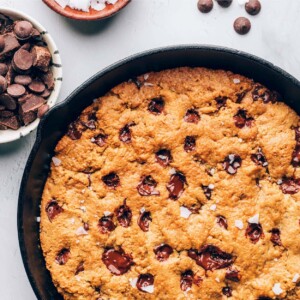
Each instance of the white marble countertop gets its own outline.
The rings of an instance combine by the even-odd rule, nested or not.
[[[84,23],[68,20],[56,14],[48,9],[41,0],[0,0],[0,6],[7,6],[21,10],[31,15],[42,23],[48,30],[55,40],[62,56],[64,72],[64,79],[60,102],[82,82],[101,69],[127,56],[148,49],[162,46],[191,43],[220,45],[234,48],[248,52],[264,58],[281,67],[300,80],[300,41],[299,37],[300,19],[300,0],[261,0],[263,7],[261,14],[255,17],[250,17],[252,24],[252,31],[247,36],[239,36],[233,30],[232,25],[235,18],[246,14],[244,10],[236,0],[229,9],[223,9],[215,5],[214,11],[207,15],[199,13],[196,6],[197,0],[135,0],[122,12],[113,18],[102,22]],[[18,242],[17,231],[17,206],[19,186],[25,164],[35,138],[35,132],[19,141],[4,145],[0,145],[0,247],[0,264],[1,300],[14,300],[18,299],[27,300],[36,299],[26,276],[21,259]]]

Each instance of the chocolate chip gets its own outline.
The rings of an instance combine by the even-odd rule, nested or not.
[[[247,115],[247,111],[243,109],[239,109],[236,115],[234,116],[235,126],[239,128],[247,127],[251,127],[254,121],[255,120],[251,117],[248,117]]]
[[[292,164],[294,168],[300,167],[300,145],[298,145],[300,144],[296,145],[294,152],[293,150],[292,159]]]
[[[130,226],[132,218],[132,212],[130,208],[126,205],[126,200],[125,198],[123,205],[116,209],[115,212],[117,219],[121,226],[125,227],[126,228]]]
[[[19,72],[23,72],[27,71],[32,67],[33,63],[33,58],[31,53],[26,50],[22,49],[18,49],[20,50],[16,51],[13,57],[12,64],[15,71]]]
[[[193,136],[187,136],[185,139],[184,146],[184,150],[189,153],[190,152],[194,150],[195,150],[196,146],[196,138]]]
[[[13,84],[9,86],[8,85],[7,92],[10,96],[11,96],[15,98],[18,98],[24,95],[26,91],[25,87],[19,84]]]
[[[226,106],[226,103],[228,98],[224,96],[219,96],[215,98],[216,104],[217,104],[217,108],[219,109]]]
[[[197,110],[193,109],[189,109],[189,111],[188,109],[185,115],[184,120],[184,121],[189,123],[193,123],[197,124],[200,120],[200,116]]]
[[[147,288],[149,286],[153,286],[154,284],[154,276],[151,274],[147,273],[145,274],[140,274],[138,278],[136,286],[138,289],[139,290],[143,292],[146,292],[145,288]]]
[[[232,0],[217,0],[217,2],[220,6],[225,8],[229,7],[232,3]]]
[[[109,174],[102,177],[102,181],[109,187],[114,189],[118,186],[120,185],[120,181],[119,177],[116,173],[112,172],[110,173]]]
[[[151,100],[148,106],[148,110],[152,113],[158,115],[162,113],[164,109],[165,104],[163,99],[161,98],[155,98]]]
[[[280,237],[281,232],[278,228],[274,228],[270,231],[271,235],[271,241],[274,245],[275,246],[282,246],[281,238]]]
[[[205,13],[209,13],[213,8],[213,1],[211,0],[199,0],[197,5],[200,12]]]
[[[6,77],[4,77],[0,75],[0,94],[4,93],[6,91],[7,87],[7,82],[5,78]]]
[[[66,248],[64,248],[58,252],[56,257],[55,262],[60,265],[65,265],[69,259],[70,255],[70,250]]]
[[[97,119],[96,114],[97,113],[93,112],[84,117],[84,120],[81,121],[82,125],[86,127],[87,129],[94,130],[97,128],[97,123],[96,125]]]
[[[41,106],[38,108],[37,116],[38,118],[42,118],[49,110],[49,108],[50,108],[48,104],[45,104]]]
[[[79,273],[84,271],[84,263],[82,262],[80,262],[76,269],[75,274],[76,275],[80,274]]]
[[[32,81],[32,78],[30,76],[26,75],[17,75],[16,77],[15,75],[14,81],[17,85],[18,84],[25,86],[29,85]]]
[[[143,83],[139,81],[137,77],[134,78],[130,79],[129,78],[128,82],[131,82],[135,84],[138,89],[140,89],[143,85]]]
[[[249,0],[245,5],[245,9],[250,15],[254,15],[253,16],[258,14],[261,10],[261,5],[260,1],[256,0]]]
[[[33,66],[38,69],[44,72],[46,72],[49,70],[49,66],[51,61],[51,55],[49,51],[46,47],[40,45],[36,45],[32,47],[31,53],[33,57]]]
[[[280,188],[284,194],[295,194],[299,192],[300,190],[300,179],[290,178],[283,178],[282,181],[282,185],[281,183]]]
[[[104,147],[106,143],[106,141],[108,137],[108,135],[104,134],[100,134],[98,135],[93,138],[92,139],[91,141],[96,144],[100,147]]]
[[[222,289],[223,296],[224,295],[228,297],[232,297],[232,288],[228,286],[224,287]]]
[[[3,61],[6,57],[7,56],[12,53],[20,47],[20,45],[18,41],[13,33],[7,33],[3,35],[4,41],[5,41],[5,45],[4,49],[0,53],[0,60]]]
[[[272,300],[272,298],[265,296],[258,296],[260,297],[256,300]]]
[[[46,99],[47,98],[51,95],[51,91],[49,89],[45,89],[44,91],[40,96]]]
[[[160,192],[155,189],[157,185],[157,182],[153,179],[151,175],[147,175],[149,176],[144,176],[142,177],[140,182],[137,187],[137,189],[140,195],[143,196],[147,196],[156,195],[156,196],[160,195]]]
[[[156,160],[161,166],[165,167],[169,165],[173,160],[170,150],[164,149],[162,149],[157,152],[156,151],[155,157],[156,155]]]
[[[224,216],[220,215],[218,215],[217,218],[217,223],[218,223],[220,227],[222,227],[227,230],[228,229],[228,225],[227,220]]]
[[[89,224],[86,222],[83,223],[83,227],[87,232],[89,229]]]
[[[211,188],[211,185],[207,186],[202,185],[202,188],[205,195],[208,200],[210,200],[212,195],[212,192],[213,188]]]
[[[102,256],[102,260],[104,264],[105,264],[107,268],[112,274],[117,275],[117,276],[122,275],[129,271],[131,267],[134,263],[131,255],[125,253],[123,249],[118,250],[112,249],[114,248],[110,248],[105,250]]]
[[[237,93],[236,93],[235,97],[236,95],[236,101],[237,103],[241,103],[245,96],[248,92],[250,90],[244,90],[244,91]]]
[[[166,261],[173,252],[173,248],[167,244],[162,244],[158,246],[154,249],[155,256],[156,254],[156,259],[161,262]]]
[[[4,50],[5,46],[5,40],[3,36],[1,34],[0,39],[0,52],[2,52]]]
[[[76,121],[73,122],[69,125],[67,134],[72,140],[76,140],[80,139],[82,135],[82,131],[79,130],[78,122]]]
[[[18,21],[15,23],[14,30],[15,35],[16,33],[17,38],[22,40],[30,38],[33,30],[33,26],[30,22],[26,21]]]
[[[233,175],[237,173],[237,169],[241,167],[242,163],[242,160],[240,156],[235,154],[229,154],[225,159],[223,163],[223,167],[226,172],[231,175]]]
[[[0,113],[0,117],[5,118],[9,118],[14,116],[14,112],[6,110],[1,110]]]
[[[252,154],[251,156],[251,160],[257,165],[264,166],[262,167],[267,167],[268,165],[268,163],[261,149],[262,148],[258,148],[258,150],[256,154]]]
[[[140,213],[139,217],[137,222],[142,231],[147,232],[149,231],[150,222],[152,221],[151,213],[148,211],[144,211]]]
[[[193,283],[194,275],[194,274],[192,270],[188,270],[181,274],[180,287],[182,291],[187,291],[191,289]]]
[[[34,92],[35,93],[40,94],[44,92],[45,88],[45,87],[44,83],[39,80],[33,80],[29,85],[28,87],[30,91]]]
[[[234,257],[230,254],[221,250],[221,249],[213,245],[204,245],[199,251],[192,249],[188,251],[188,256],[196,261],[197,265],[201,266],[202,267],[206,270],[213,270],[220,269],[228,267],[233,264],[234,260]]]
[[[0,125],[2,129],[7,128],[11,129],[16,130],[20,128],[20,124],[19,119],[15,116],[11,116],[13,117],[5,118],[0,117]]]
[[[235,282],[240,282],[241,276],[239,273],[239,271],[230,267],[231,268],[228,268],[225,275],[225,279]]]
[[[120,130],[119,135],[120,142],[121,141],[125,143],[130,143],[131,141],[131,132],[130,127],[134,125],[134,123],[129,123],[131,124],[127,124]]]
[[[264,235],[263,230],[261,224],[249,223],[248,222],[248,226],[246,230],[246,237],[248,237],[250,239],[252,243],[256,244],[259,240],[260,238],[264,238]]]
[[[51,200],[51,201],[47,203],[45,210],[49,219],[50,222],[58,215],[64,211],[64,209],[58,204],[56,200]]]
[[[24,113],[22,112],[19,116],[20,118],[23,122],[25,126],[26,126],[31,123],[35,120],[36,120],[37,116],[37,113],[33,111],[28,111],[30,112]]]
[[[98,228],[99,228],[101,233],[104,234],[106,234],[112,232],[116,227],[114,223],[113,222],[113,215],[108,215],[110,216],[105,216],[101,217],[98,223]]]
[[[31,111],[35,111],[41,106],[45,103],[45,100],[41,97],[33,95],[31,95],[26,101],[26,102],[22,104],[21,109],[23,113],[25,113]]]
[[[171,175],[171,177],[169,182],[167,185],[167,189],[169,192],[169,196],[172,200],[176,200],[181,196],[184,191],[184,186],[186,182],[186,178],[185,177],[182,173],[178,172],[174,173],[176,174]]]
[[[252,95],[253,101],[257,101],[260,100],[264,102],[264,103],[268,103],[270,102],[274,103],[276,102],[276,98],[274,98],[272,93],[268,90],[262,86],[258,84],[256,84],[252,92]]]
[[[1,76],[5,76],[6,75],[8,71],[8,67],[7,64],[3,63],[0,63],[0,74]],[[1,49],[0,51],[1,53]]]
[[[241,35],[245,35],[246,34],[250,31],[251,27],[251,23],[250,20],[244,17],[240,17],[236,19],[234,23],[234,28],[237,33]]]

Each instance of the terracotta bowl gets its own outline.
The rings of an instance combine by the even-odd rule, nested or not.
[[[43,2],[47,5],[53,10],[59,14],[68,18],[74,19],[77,20],[84,20],[88,21],[104,19],[110,17],[114,15],[124,8],[127,4],[129,4],[131,0],[120,0],[113,5],[111,4],[107,4],[106,8],[100,11],[95,10],[91,9],[90,10],[89,12],[85,12],[73,9],[68,7],[64,8],[63,8],[54,0],[43,0]]]

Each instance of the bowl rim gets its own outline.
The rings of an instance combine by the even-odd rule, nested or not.
[[[114,15],[120,11],[128,5],[131,1],[132,0],[120,0],[116,3],[112,9],[107,11],[108,12],[100,11],[97,13],[90,15],[87,13],[73,9],[70,11],[66,10],[53,0],[43,0],[43,1],[49,8],[62,16],[63,16],[70,19],[82,21],[91,21],[102,20],[110,17]]]
[[[36,140],[31,151],[26,164],[21,182],[18,201],[17,222],[19,245],[23,263],[29,281],[34,292],[38,299],[42,299],[40,292],[35,282],[34,276],[31,272],[28,261],[28,254],[25,245],[23,226],[23,209],[24,203],[23,198],[25,194],[26,185],[31,172],[31,168],[42,141],[43,139],[43,128],[47,123],[47,119],[58,110],[72,102],[73,98],[95,81],[105,75],[126,64],[151,55],[166,52],[189,50],[210,51],[223,53],[244,58],[259,64],[274,71],[295,85],[300,89],[300,82],[298,79],[281,68],[266,60],[255,55],[242,51],[222,46],[202,44],[181,44],[171,46],[155,48],[150,50],[142,51],[122,59],[117,62],[110,65],[93,75],[77,88],[63,101],[57,104],[41,121],[37,129]]]
[[[51,53],[53,65],[52,66],[53,75],[55,80],[55,84],[54,89],[47,100],[47,103],[51,109],[56,103],[58,99],[61,90],[63,77],[62,64],[61,57],[55,42],[52,37],[44,26],[38,21],[26,13],[19,10],[6,7],[0,5],[0,14],[2,14],[12,18],[16,17],[18,18],[27,20],[32,23],[34,27],[38,29],[43,36],[44,41],[47,43],[47,47]],[[0,145],[6,143],[14,141],[19,139],[27,135],[37,128],[40,122],[39,117],[33,122],[26,126],[22,126],[17,130],[13,130],[9,129],[5,130],[0,130]]]

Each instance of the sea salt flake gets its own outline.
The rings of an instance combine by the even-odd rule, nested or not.
[[[154,285],[150,285],[148,286],[140,288],[145,292],[149,293],[153,293],[154,291]]]
[[[76,235],[80,236],[81,235],[87,235],[88,233],[82,226],[80,227],[76,230]]]
[[[149,78],[149,74],[145,74],[144,76],[144,80],[147,80]]]
[[[76,240],[76,244],[79,244],[81,242],[78,240]]]
[[[215,188],[214,184],[209,184],[208,187],[211,191],[212,190]]]
[[[41,220],[41,218],[40,217],[36,217],[36,222],[38,222],[38,224]]]
[[[176,170],[173,168],[172,167],[169,171],[169,174],[172,175],[176,174]]]
[[[93,136],[90,140],[93,144],[96,140]]]
[[[215,211],[217,208],[218,207],[214,204],[210,206],[210,210]]]
[[[237,140],[241,143],[244,141],[242,140],[244,139],[240,138]]]
[[[84,212],[86,212],[86,207],[85,206],[81,206],[80,209]]]
[[[90,4],[92,9],[99,11],[104,9],[106,7],[105,0],[91,0],[91,4]]]
[[[115,4],[118,0],[107,0],[107,3],[111,4]]]
[[[275,283],[272,289],[272,291],[273,291],[275,295],[280,295],[283,291],[281,288],[280,283]]]
[[[279,179],[277,182],[278,185],[281,185],[283,183],[282,179]]]
[[[183,206],[181,206],[180,209],[180,216],[184,218],[188,219],[189,217],[192,213],[189,209]]]
[[[149,86],[150,87],[154,86],[154,84],[146,82],[145,81],[144,86]]]
[[[74,224],[75,223],[75,219],[73,218],[71,218],[70,221],[71,224]]]
[[[80,202],[82,205],[85,201],[86,200],[80,200]]]
[[[215,169],[213,168],[211,168],[209,172],[212,176],[213,175],[215,174]]]
[[[68,5],[69,1],[70,0],[55,0],[55,2],[59,4],[63,9]]]
[[[137,285],[138,278],[132,278],[134,279],[129,279],[130,285],[134,288],[136,288],[136,283]]]
[[[249,218],[248,221],[249,223],[254,224],[259,224],[259,214],[258,214],[254,215],[254,216]]]
[[[104,216],[110,216],[111,214],[111,212],[109,211],[104,211]]]
[[[75,276],[76,279],[79,283],[81,280],[80,276]]]
[[[233,81],[234,84],[239,84],[240,83],[240,79],[236,78],[234,78]]]
[[[140,210],[141,213],[144,213],[146,210],[143,206]]]
[[[89,12],[90,4],[91,0],[69,0],[68,6],[71,8],[78,10],[84,11],[85,12]]]
[[[244,226],[242,221],[240,220],[236,220],[235,222],[235,226],[240,229],[242,230]]]
[[[293,283],[297,283],[297,282],[300,277],[300,275],[297,273],[296,273],[293,278],[292,281]]]
[[[217,278],[215,278],[216,282],[220,282],[220,280],[217,276]]]
[[[56,157],[52,157],[52,161],[53,163],[56,167],[60,165],[61,164],[61,160]]]

